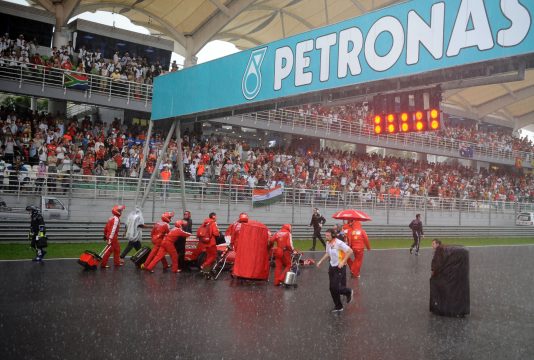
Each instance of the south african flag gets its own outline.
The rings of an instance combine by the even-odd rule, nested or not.
[[[69,89],[86,90],[88,89],[88,76],[83,74],[66,72],[64,74],[64,86]]]

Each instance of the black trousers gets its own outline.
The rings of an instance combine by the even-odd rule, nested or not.
[[[421,234],[417,232],[413,232],[413,240],[414,240],[411,246],[411,248],[414,248],[415,246],[416,252],[419,252],[420,242],[421,238]]]
[[[187,265],[185,261],[185,252],[186,238],[184,237],[179,237],[176,241],[174,245],[178,254],[178,261],[179,269],[183,270],[187,270]]]
[[[334,267],[330,266],[329,268],[330,292],[335,305],[335,309],[342,309],[343,307],[341,300],[341,295],[350,296],[351,292],[351,289],[346,287],[346,266],[343,266],[343,268]]]
[[[322,244],[325,248],[326,250],[326,246],[325,242],[322,237],[320,228],[316,229],[314,229],[314,232],[312,238],[313,243],[312,248],[315,249],[316,245],[316,239],[319,239]]]
[[[123,251],[120,256],[121,259],[124,259],[127,255],[132,249],[133,248],[135,248],[136,251],[140,250],[142,246],[140,241],[133,241],[135,242],[129,241],[126,247]]]

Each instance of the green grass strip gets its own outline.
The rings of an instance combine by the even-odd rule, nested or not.
[[[50,243],[47,250],[48,251],[47,258],[77,258],[83,251],[87,250],[100,251],[104,246],[104,241],[100,242],[76,243]],[[449,239],[444,238],[440,239],[446,244],[452,244],[468,246],[516,245],[521,245],[534,244],[534,238],[453,238]],[[32,259],[36,254],[29,246],[29,244],[0,244],[0,260]],[[380,249],[409,248],[412,242],[412,239],[400,238],[370,240],[372,249]],[[295,240],[294,243],[296,248],[300,250],[309,250],[312,244],[312,240]],[[421,247],[431,247],[431,239],[423,239]],[[324,249],[321,243],[318,241],[315,249],[321,251]],[[133,255],[136,250],[132,250],[129,255]],[[152,246],[147,241],[144,245]],[[121,248],[124,248],[125,243],[121,243]]]

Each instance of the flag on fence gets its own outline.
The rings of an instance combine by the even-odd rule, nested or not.
[[[64,86],[69,89],[86,90],[88,89],[88,75],[70,73],[65,71],[64,76]]]
[[[281,199],[283,194],[283,190],[282,186],[277,186],[271,189],[254,189],[252,193],[252,201],[254,207],[261,206],[269,205]]]

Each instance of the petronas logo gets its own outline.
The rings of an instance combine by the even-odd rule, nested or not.
[[[268,47],[266,47],[252,51],[251,55],[249,59],[248,65],[245,71],[242,82],[242,91],[244,96],[247,100],[251,100],[255,98],[259,93],[262,85],[261,66],[266,52]]]

